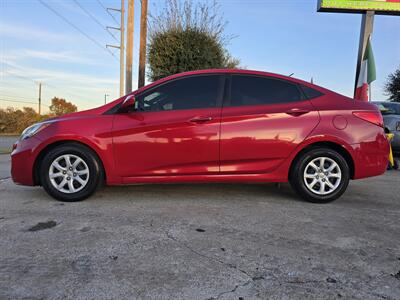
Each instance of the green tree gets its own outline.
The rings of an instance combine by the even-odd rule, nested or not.
[[[51,117],[58,116],[68,113],[75,112],[77,111],[77,107],[64,99],[54,97],[52,100],[52,104],[50,107],[50,114],[43,115],[39,115],[33,108],[29,107],[23,107],[22,109],[18,109],[10,107],[6,109],[0,109],[0,133],[20,134],[24,129],[33,124],[47,119]]]
[[[60,116],[64,114],[72,113],[77,111],[77,106],[76,106],[70,102],[68,102],[64,99],[55,97],[51,100],[50,112],[56,116]]]
[[[240,64],[238,60],[231,57],[225,47],[230,38],[224,34],[224,30],[226,23],[219,14],[219,7],[215,1],[210,6],[209,2],[193,4],[193,0],[167,0],[165,9],[156,16],[150,15],[150,30],[148,50],[148,54],[149,72],[148,76],[150,80],[154,81],[167,76],[186,71],[214,68],[235,68]]]
[[[48,116],[39,116],[33,108],[29,107],[24,107],[21,111],[21,109],[10,108],[4,109],[0,109],[0,133],[13,133],[18,134],[22,132],[25,128],[37,122],[42,120],[44,118],[48,118]]]
[[[384,88],[386,93],[389,97],[389,100],[392,101],[396,102],[400,102],[400,67],[398,67],[398,69],[394,71],[395,72],[389,75],[386,83]]]

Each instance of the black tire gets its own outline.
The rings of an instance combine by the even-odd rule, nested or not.
[[[304,200],[314,203],[327,203],[335,200],[343,194],[347,188],[350,178],[350,170],[348,164],[341,154],[336,151],[329,148],[317,147],[319,148],[311,148],[310,150],[300,154],[295,160],[289,176],[289,180],[292,187]],[[330,193],[323,195],[318,194],[306,186],[304,172],[309,163],[320,157],[325,157],[334,161],[340,169],[341,174],[341,178],[336,188]],[[325,176],[323,181],[329,180]],[[317,188],[319,187],[319,183],[317,183]],[[317,172],[314,176],[318,176]]]
[[[43,187],[49,195],[58,200],[66,202],[74,202],[84,200],[94,193],[103,183],[104,177],[104,173],[102,165],[97,156],[91,149],[83,145],[76,143],[67,143],[69,144],[64,144],[50,150],[43,158],[40,168],[40,175],[41,183]],[[55,160],[64,155],[70,155],[74,157],[78,157],[84,161],[86,169],[88,169],[87,181],[83,188],[76,192],[67,193],[59,190],[54,186],[50,178],[49,170],[52,164]]]

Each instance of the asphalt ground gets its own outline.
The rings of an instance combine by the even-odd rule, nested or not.
[[[0,155],[0,249],[0,299],[350,299],[400,299],[400,171],[390,171],[379,177],[351,182],[345,195],[331,204],[318,205],[300,201],[287,184],[248,185],[244,184],[156,185],[105,187],[87,200],[77,203],[60,203],[51,198],[39,187],[16,186],[3,169],[9,169],[9,156]]]

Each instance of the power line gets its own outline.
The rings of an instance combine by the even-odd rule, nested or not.
[[[40,82],[30,77],[14,74],[11,72],[6,70],[5,72],[3,69],[3,72],[7,73],[13,76],[21,78],[27,80],[32,81],[36,84],[39,84]],[[83,100],[80,95],[75,95],[75,94],[68,91],[64,91],[63,93],[68,94],[72,97],[77,98]],[[58,90],[61,88],[52,84],[46,83],[45,83],[42,85]],[[3,62],[3,63],[9,67],[10,67],[22,70],[21,68],[18,68],[7,63]],[[88,100],[84,100],[84,101],[89,102]]]
[[[92,14],[85,8],[76,0],[73,0],[78,7],[88,16],[97,24],[104,30],[113,37],[113,39],[117,41],[118,43],[118,40],[111,32],[107,30],[106,26],[105,26]]]
[[[112,52],[107,48],[103,47],[103,45],[93,38],[83,31],[77,26],[71,22],[66,18],[58,12],[53,8],[47,4],[42,0],[38,0],[40,3],[56,15],[69,25],[95,44],[100,48],[110,54],[118,61],[118,60]]]
[[[91,104],[91,102],[85,99],[81,98],[83,96],[77,95],[75,95],[75,94],[68,91],[64,91],[63,93],[68,94],[72,97],[75,98],[77,98],[81,100],[85,101],[89,103],[90,102]],[[60,88],[51,84],[47,83],[42,84],[45,86],[47,86],[54,89],[59,90]]]
[[[4,71],[7,73],[13,76],[22,78],[23,79],[27,80],[32,81],[37,84],[39,84],[39,82],[34,80],[34,79],[28,77],[16,75],[17,74],[13,74],[7,71]],[[70,97],[77,98],[81,100],[83,100],[88,102],[90,101],[85,100],[78,95],[76,95],[68,91],[63,91],[64,94],[69,94]],[[57,90],[61,89],[60,88],[51,84],[46,83],[42,83],[42,85],[47,86],[53,89]]]
[[[120,26],[119,22],[118,21],[109,11],[100,0],[97,0],[98,4],[106,11],[108,15],[110,15],[112,19],[113,19],[118,26]]]
[[[12,76],[20,78],[34,82],[35,84],[39,84],[39,81],[36,80],[32,78],[26,76],[15,74],[9,71],[4,71],[2,72],[7,73]],[[6,63],[3,63],[9,66],[11,66]]]
[[[20,101],[16,100],[10,100],[2,98],[0,98],[0,101],[11,102],[21,103],[30,104],[37,104],[37,102]]]
[[[0,93],[0,97],[4,97],[11,100],[14,99],[22,100],[24,101],[29,100],[33,100],[31,99],[35,97],[16,96],[8,94]]]
[[[35,102],[23,101],[15,100],[11,100],[0,98],[0,101],[9,102],[21,103],[28,104],[32,104],[36,105],[39,103]],[[41,105],[47,107],[51,107],[48,105],[46,105],[42,103]]]

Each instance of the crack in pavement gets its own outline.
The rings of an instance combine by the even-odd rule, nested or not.
[[[263,276],[252,276],[246,271],[237,267],[236,265],[224,262],[224,261],[217,258],[205,255],[187,245],[186,243],[180,241],[166,230],[165,234],[167,238],[172,240],[190,251],[195,254],[203,258],[217,262],[222,265],[231,269],[238,271],[246,276],[250,280],[248,280],[242,284],[236,285],[233,289],[219,293],[216,297],[210,297],[206,300],[215,300],[226,294],[233,293],[240,287],[244,287],[250,284],[254,284],[257,280],[263,280],[267,279]],[[275,275],[267,273],[280,284],[281,282]]]
[[[330,283],[326,280],[314,280],[310,279],[306,280],[298,279],[281,279],[274,275],[272,271],[267,272],[262,275],[255,276],[251,276],[248,272],[240,268],[233,264],[224,262],[224,261],[215,257],[209,256],[202,253],[194,249],[183,242],[178,240],[177,238],[167,231],[166,230],[165,234],[168,239],[172,240],[193,253],[203,258],[217,262],[222,265],[228,268],[239,272],[245,275],[248,279],[247,281],[241,284],[236,284],[232,289],[225,291],[221,292],[216,296],[210,297],[205,300],[215,300],[219,299],[224,295],[236,292],[239,288],[245,287],[251,284],[255,284],[258,280],[266,280],[271,279],[274,283],[274,281],[280,286],[283,284],[293,284],[297,285],[310,284],[323,284],[327,282]],[[386,296],[378,295],[381,297],[385,297]]]
[[[206,299],[207,300],[214,300],[221,299],[219,298],[223,296],[223,295],[236,292],[236,290],[240,287],[244,287],[254,282],[251,280],[250,280],[246,282],[245,283],[240,285],[236,285],[232,290],[222,292],[215,297],[211,297]]]
[[[206,259],[215,261],[231,269],[237,270],[238,271],[245,275],[247,277],[251,279],[252,279],[252,276],[246,272],[246,271],[239,268],[236,265],[227,263],[217,258],[208,256],[201,253],[195,250],[183,242],[180,241],[168,232],[165,232],[166,236],[170,239],[181,245],[190,251],[201,257],[206,258]]]

